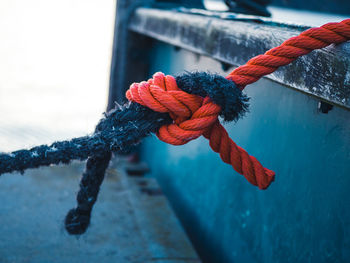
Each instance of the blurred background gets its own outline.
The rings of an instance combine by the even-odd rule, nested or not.
[[[84,135],[93,131],[94,127],[105,109],[107,97],[115,11],[115,0],[62,0],[58,1],[32,0],[0,0],[0,151],[9,151],[71,137]]]

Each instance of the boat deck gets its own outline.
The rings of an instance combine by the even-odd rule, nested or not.
[[[119,262],[143,262],[200,262],[197,255],[158,185],[154,179],[137,176],[128,176],[124,171],[122,163],[114,160],[108,170],[97,202],[94,208],[90,227],[84,235],[78,237],[68,235],[65,230],[63,221],[67,211],[75,205],[75,198],[81,174],[84,167],[83,163],[75,162],[69,166],[58,166],[27,171],[23,177],[19,174],[6,174],[1,177],[0,192],[1,205],[0,214],[0,263],[29,262],[55,262],[59,263],[72,262]]]

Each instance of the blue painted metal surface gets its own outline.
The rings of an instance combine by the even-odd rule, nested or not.
[[[204,262],[349,262],[350,250],[350,112],[336,106],[327,114],[320,113],[317,109],[317,99],[264,79],[247,87],[245,91],[251,98],[250,113],[236,124],[232,123],[224,125],[234,141],[260,160],[262,164],[276,171],[276,180],[268,190],[262,191],[251,185],[228,165],[223,163],[218,155],[212,151],[204,138],[198,139],[184,146],[178,147],[168,145],[159,141],[154,137],[146,140],[142,148],[142,156],[150,165],[152,170],[151,175],[157,178],[198,251]],[[181,50],[176,52],[173,47],[158,42],[153,50],[151,70],[174,74],[193,69],[210,70],[225,75],[219,62]]]

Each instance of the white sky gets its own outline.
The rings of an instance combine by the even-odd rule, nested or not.
[[[48,143],[56,139],[61,139],[84,135],[93,131],[95,125],[105,109],[107,98],[115,9],[115,0],[0,0],[0,151],[8,151],[43,143]]]

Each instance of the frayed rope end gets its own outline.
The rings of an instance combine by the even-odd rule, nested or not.
[[[65,221],[65,227],[68,233],[72,235],[80,235],[84,233],[87,229],[90,223],[90,213],[86,214],[81,213],[77,211],[78,210],[74,208],[69,211],[66,216]]]

